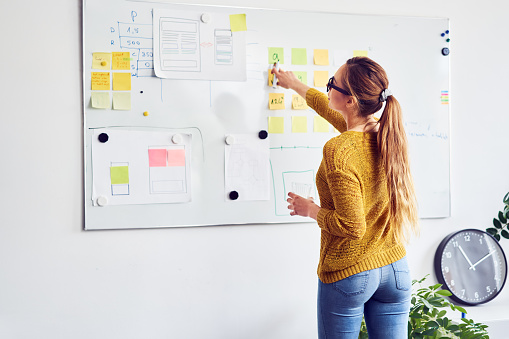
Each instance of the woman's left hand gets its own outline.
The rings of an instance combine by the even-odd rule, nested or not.
[[[310,217],[316,220],[320,206],[316,205],[312,197],[308,198],[305,198],[296,194],[289,192],[287,201],[289,204],[287,208],[291,210],[290,215],[295,216],[293,215],[298,215],[306,217]]]

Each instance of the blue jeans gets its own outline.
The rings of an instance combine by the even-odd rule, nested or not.
[[[402,339],[408,337],[407,331],[411,294],[411,280],[406,257],[398,261],[383,267],[359,273],[328,285],[319,281],[318,294],[318,327],[319,339],[358,338],[363,315],[364,315],[370,339]]]

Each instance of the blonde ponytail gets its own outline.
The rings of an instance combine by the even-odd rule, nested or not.
[[[366,57],[354,57],[347,61],[341,80],[345,87],[357,100],[360,115],[365,117],[380,111],[385,100],[385,107],[379,121],[379,129],[377,137],[378,148],[387,179],[387,187],[389,198],[389,208],[391,223],[397,240],[403,242],[409,241],[410,233],[419,234],[417,207],[413,181],[410,171],[407,140],[403,124],[402,111],[399,103],[393,95],[387,94],[388,82],[385,70],[377,63]]]

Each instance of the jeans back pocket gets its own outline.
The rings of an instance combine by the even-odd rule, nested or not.
[[[333,283],[334,289],[346,296],[352,296],[364,293],[365,292],[369,277],[369,271],[364,271],[338,281]]]
[[[395,276],[396,286],[398,290],[408,291],[411,287],[411,281],[410,272],[409,268],[408,263],[405,256],[405,258],[399,260],[391,264],[393,268]]]

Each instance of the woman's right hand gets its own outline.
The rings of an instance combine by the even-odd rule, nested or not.
[[[271,72],[276,75],[277,81],[277,85],[278,85],[286,89],[292,89],[296,91],[300,95],[304,98],[306,98],[306,94],[310,87],[300,81],[294,73],[290,71],[285,71],[281,69],[278,70],[274,67]]]

